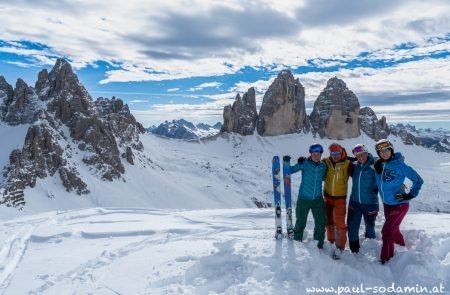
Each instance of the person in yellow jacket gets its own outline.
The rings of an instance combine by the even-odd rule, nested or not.
[[[352,175],[353,169],[350,160],[347,159],[347,154],[344,148],[340,145],[336,143],[333,143],[329,146],[330,156],[324,159],[323,160],[327,166],[327,172],[324,181],[324,197],[326,213],[326,230],[327,240],[331,243],[336,245],[333,255],[333,259],[340,259],[346,244],[347,238],[347,227],[345,222],[346,210],[346,202],[348,187],[348,178]]]

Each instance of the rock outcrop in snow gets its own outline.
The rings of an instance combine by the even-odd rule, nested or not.
[[[256,123],[258,116],[256,108],[256,99],[255,90],[252,86],[242,97],[238,93],[233,104],[234,105],[229,105],[224,108],[223,116],[224,122],[221,131],[224,132],[232,132],[237,133],[243,135],[250,135],[254,133],[256,127]]]
[[[368,136],[377,141],[380,139],[386,138],[390,133],[389,127],[384,116],[379,120],[378,119],[374,111],[369,107],[365,107],[360,109],[359,114],[359,121],[360,129],[365,132]]]
[[[74,73],[70,64],[65,59],[58,59],[50,74],[45,69],[39,73],[35,88],[30,87],[19,78],[14,93],[4,80],[0,77],[0,94],[3,98],[2,111],[2,121],[10,125],[31,124],[28,130],[23,148],[14,150],[11,154],[9,165],[4,169],[3,196],[1,202],[8,206],[21,207],[25,204],[24,190],[27,186],[34,187],[38,178],[44,178],[58,173],[60,180],[67,191],[74,191],[79,194],[88,193],[88,189],[76,167],[83,163],[102,179],[111,181],[120,177],[125,171],[122,159],[133,165],[133,150],[142,152],[143,148],[138,135],[144,132],[144,128],[135,119],[120,99],[100,99],[95,103]],[[74,154],[82,153],[81,163],[74,159]]]
[[[264,96],[257,123],[257,130],[259,135],[266,136],[279,135],[300,132],[304,127],[309,128],[309,123],[305,108],[305,91],[299,79],[295,79],[290,70],[284,70],[279,73],[277,77],[268,89]]]
[[[318,133],[321,138],[338,139],[354,138],[360,135],[358,118],[360,107],[358,99],[354,93],[348,89],[344,81],[336,77],[329,79],[326,86],[315,101],[313,111],[310,116],[313,132]]]

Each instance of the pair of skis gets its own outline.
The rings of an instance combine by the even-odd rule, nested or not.
[[[283,238],[282,224],[281,217],[281,182],[281,169],[280,160],[278,156],[274,156],[272,162],[273,187],[274,191],[275,224],[276,229],[275,233],[275,237],[277,240]],[[293,240],[294,236],[292,218],[292,210],[291,187],[291,177],[290,162],[286,161],[283,161],[283,174],[284,194],[286,210],[286,216],[287,238]]]

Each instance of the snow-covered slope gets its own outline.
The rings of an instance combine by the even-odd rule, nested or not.
[[[166,139],[146,133],[140,137],[144,147],[143,154],[137,158],[135,165],[124,163],[125,173],[122,179],[110,182],[94,177],[87,166],[79,165],[79,170],[91,190],[90,194],[81,196],[66,192],[57,177],[38,180],[35,188],[27,188],[25,192],[26,204],[25,213],[95,207],[129,207],[194,209],[223,208],[244,208],[255,207],[255,202],[261,205],[272,203],[273,196],[271,174],[271,160],[274,155],[291,155],[294,160],[299,156],[306,156],[309,144],[317,141],[327,147],[332,141],[316,139],[310,134],[295,134],[272,137],[225,135],[203,141],[187,142],[182,140]],[[418,198],[412,202],[411,211],[450,212],[450,183],[448,177],[450,170],[450,155],[443,153],[438,153],[422,147],[404,145],[399,138],[391,137],[397,151],[402,152],[407,162],[418,171],[425,181],[423,188]],[[358,138],[341,141],[349,152],[356,143],[365,143],[373,153],[373,140],[363,134]],[[15,143],[14,137],[6,144],[2,143],[1,162],[6,162],[11,149],[22,143]],[[6,129],[10,128],[8,134],[24,132],[20,127],[0,126],[0,131],[6,134]],[[293,191],[297,192],[300,180],[300,173],[293,174]],[[0,205],[0,214],[16,215],[15,209],[9,210]]]
[[[272,209],[233,209],[188,211],[120,208],[98,208],[83,210],[46,213],[9,220],[0,221],[0,294],[178,294],[307,294],[308,287],[322,290],[311,294],[325,294],[323,288],[334,289],[332,294],[378,294],[383,294],[383,288],[410,288],[423,291],[409,294],[427,294],[421,288],[445,292],[433,294],[447,294],[450,287],[450,235],[448,231],[450,214],[409,213],[402,225],[407,247],[396,247],[394,257],[387,265],[382,265],[377,261],[381,242],[379,238],[363,241],[360,254],[352,255],[346,249],[340,262],[333,260],[329,254],[330,246],[327,241],[324,250],[319,250],[311,239],[313,227],[311,219],[307,225],[308,237],[304,243],[286,240],[278,241],[273,240],[274,226]],[[379,234],[382,221],[380,217],[375,227]],[[358,293],[343,292],[362,287]]]

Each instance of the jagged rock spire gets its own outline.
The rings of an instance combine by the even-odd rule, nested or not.
[[[34,88],[27,85],[23,80],[18,79],[15,90],[0,76],[0,97],[2,98],[1,119],[11,125],[16,124],[31,123],[22,149],[16,149],[11,153],[10,162],[5,168],[3,187],[3,203],[9,206],[22,207],[25,203],[24,189],[29,186],[34,187],[38,178],[44,178],[58,173],[63,185],[67,191],[74,191],[79,194],[88,193],[89,189],[78,170],[80,165],[88,165],[90,171],[105,180],[111,181],[121,177],[125,171],[122,159],[133,165],[135,153],[144,150],[138,136],[145,131],[142,125],[137,122],[130,112],[127,105],[120,99],[103,99],[96,105],[72,69],[71,65],[64,59],[60,58],[49,73],[45,70],[40,72]],[[82,163],[73,160],[73,154],[82,154]]]
[[[223,113],[224,123],[222,127],[222,132],[232,132],[237,133],[243,135],[249,135],[253,134],[255,130],[257,117],[256,102],[256,96],[255,89],[252,87],[241,97],[238,93],[232,106],[230,105],[226,106]]]
[[[295,78],[289,70],[283,70],[278,75],[274,82],[270,86],[264,96],[257,123],[257,128],[258,134],[265,136],[285,134],[298,132],[304,128],[309,126],[309,122],[305,110],[305,92],[303,87],[299,80]]]
[[[313,132],[318,133],[321,138],[340,139],[351,138],[359,136],[360,134],[358,119],[360,106],[359,101],[355,94],[347,88],[347,86],[343,80],[334,77],[329,79],[326,86],[315,101],[313,111],[310,116]]]
[[[360,109],[359,116],[359,121],[360,129],[364,132],[370,137],[376,141],[380,139],[386,138],[390,133],[389,127],[386,122],[386,118],[383,116],[379,121],[374,111],[369,107],[365,107]]]

